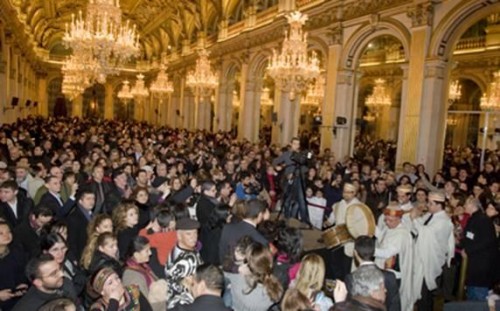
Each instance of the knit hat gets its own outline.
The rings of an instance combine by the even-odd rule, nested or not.
[[[97,272],[93,278],[92,287],[97,293],[101,293],[103,288],[106,281],[112,274],[116,274],[116,272],[110,267],[104,267]]]

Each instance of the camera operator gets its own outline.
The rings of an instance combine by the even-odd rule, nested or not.
[[[300,219],[304,223],[309,224],[309,219],[305,197],[304,174],[307,170],[307,161],[311,159],[312,154],[310,152],[306,153],[300,151],[300,142],[299,138],[295,137],[291,139],[291,147],[274,160],[272,164],[281,176],[283,193],[282,202],[282,209],[284,212],[285,218],[295,217]]]
[[[260,183],[256,180],[254,174],[248,171],[241,171],[239,177],[240,179],[235,189],[235,193],[238,200],[243,200],[256,199],[262,189]]]

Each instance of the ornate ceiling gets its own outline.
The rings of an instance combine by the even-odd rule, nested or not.
[[[123,18],[136,25],[141,37],[142,57],[148,59],[159,56],[163,52],[173,49],[180,50],[183,43],[191,43],[195,41],[201,31],[208,36],[215,35],[221,22],[225,20],[229,25],[242,19],[244,9],[254,4],[260,11],[276,3],[277,0],[143,0],[121,0],[120,5],[123,12]],[[0,0],[1,1],[9,1],[18,13],[18,18],[25,26],[25,33],[32,38],[36,46],[49,51],[53,54],[63,54],[62,39],[65,29],[65,24],[71,22],[71,14],[76,13],[80,10],[84,11],[89,0]]]

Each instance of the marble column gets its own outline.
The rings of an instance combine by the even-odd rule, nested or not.
[[[326,76],[325,95],[322,105],[322,126],[320,129],[321,136],[320,147],[320,151],[322,151],[326,148],[332,148],[334,139],[332,130],[335,121],[334,118],[336,92],[337,76],[339,60],[341,56],[342,48],[341,44],[336,44],[329,46],[328,51]]]
[[[298,128],[300,109],[299,98],[297,95],[294,100],[291,100],[288,92],[281,92],[280,107],[278,115],[278,125],[279,125],[281,134],[279,138],[279,144],[282,146],[289,144],[292,138],[298,134]]]
[[[409,9],[408,16],[412,18],[411,41],[409,58],[408,79],[408,93],[405,101],[402,102],[402,118],[400,122],[402,129],[398,138],[398,145],[401,146],[400,155],[396,164],[398,170],[400,169],[403,162],[417,163],[419,161],[417,156],[419,140],[414,138],[419,137],[420,124],[424,119],[421,114],[424,100],[423,96],[424,90],[424,76],[426,56],[426,48],[429,44],[431,33],[432,13],[432,8],[428,6],[433,4],[419,4]]]
[[[1,98],[0,105],[0,110],[8,106],[8,80],[9,82],[8,75],[8,61],[7,63],[8,54],[5,45],[0,52],[0,100]],[[0,123],[6,123],[5,115],[1,110],[0,118]]]
[[[241,130],[241,135],[239,129],[238,136],[242,139],[246,139],[252,142],[256,142],[258,138],[255,133],[258,131],[258,121],[255,120],[255,113],[256,105],[255,101],[256,95],[254,90],[255,88],[255,82],[246,80],[245,85],[245,91],[241,97],[240,100],[239,127]]]
[[[404,133],[406,125],[405,123],[407,112],[408,107],[407,103],[408,93],[408,74],[409,68],[408,64],[401,65],[403,73],[402,80],[401,101],[399,119],[399,124],[397,141],[396,164],[397,168],[401,168],[404,161],[403,158],[404,153],[403,152],[404,148],[403,141]]]
[[[218,102],[216,106],[215,112],[216,116],[215,125],[215,131],[227,131],[228,125],[228,116],[231,116],[231,111],[227,109],[228,94],[229,88],[227,83],[222,82],[219,87],[218,98]],[[229,123],[230,125],[230,118]]]
[[[354,85],[355,76],[354,71],[345,69],[345,70],[338,71],[336,89],[335,88],[334,122],[335,126],[332,131],[334,140],[333,139],[332,149],[339,160],[346,156],[350,155],[352,147],[355,128],[354,120],[353,116],[356,99]],[[346,123],[342,125],[336,123],[336,118],[346,118]]]
[[[78,95],[77,97],[73,99],[71,103],[72,109],[71,113],[72,117],[77,117],[81,118],[82,117],[83,105],[83,97],[82,95]],[[96,111],[98,108],[99,107],[96,107]]]
[[[49,116],[48,115],[48,99],[47,80],[47,76],[45,75],[41,75],[39,76],[38,85],[38,105],[36,113],[42,116],[45,117]]]
[[[251,99],[251,93],[247,94],[247,89],[252,86],[249,86],[248,67],[248,63],[244,62],[241,67],[240,92],[240,101],[238,123],[238,139],[249,139],[251,131],[251,126],[248,121],[251,117],[251,113],[249,109],[249,103],[248,103]]]
[[[281,147],[281,142],[280,140],[281,136],[282,128],[277,117],[278,117],[282,103],[281,102],[282,93],[281,89],[276,86],[275,86],[273,102],[274,104],[272,108],[272,112],[271,116],[272,120],[272,127],[271,140],[272,144],[276,144]]]
[[[444,144],[446,125],[447,103],[447,88],[448,82],[445,78],[445,72],[449,72],[449,65],[445,62],[441,60],[429,60],[425,63],[424,78],[424,85],[418,130],[416,154],[416,163],[423,163],[430,174],[433,174],[441,168],[444,148]]]
[[[106,83],[105,86],[105,91],[104,112],[104,118],[107,119],[113,119],[114,115],[113,107],[114,103],[113,93],[114,91],[113,85],[109,84],[111,83]]]

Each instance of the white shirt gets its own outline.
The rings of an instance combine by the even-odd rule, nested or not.
[[[14,214],[17,220],[18,217],[17,198],[14,198],[14,200],[11,204],[11,202],[7,202],[7,203],[11,209]]]

